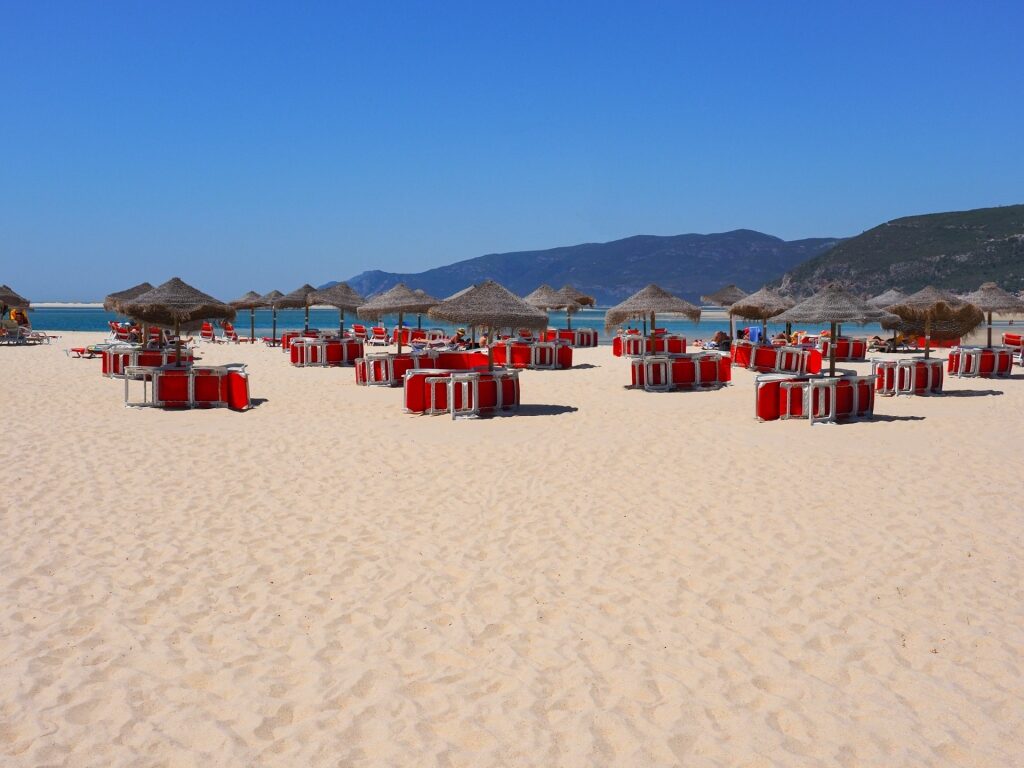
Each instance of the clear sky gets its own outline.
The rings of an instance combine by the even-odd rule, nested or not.
[[[364,270],[415,271],[487,253],[609,240],[634,234],[672,234],[750,228],[788,238],[852,235],[901,215],[1024,202],[1024,2],[523,2],[74,2],[0,1],[0,279],[35,300],[94,299],[145,279],[157,283],[175,274],[221,298],[350,277]]]

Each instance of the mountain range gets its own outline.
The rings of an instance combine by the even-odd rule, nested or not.
[[[892,287],[912,293],[930,284],[954,291],[970,291],[991,280],[1010,292],[1024,288],[1024,205],[1005,206],[905,217],[890,221],[851,238],[791,269],[776,283],[793,295],[808,295],[831,281],[838,281],[864,294],[875,295]]]
[[[930,284],[957,291],[973,290],[987,280],[1013,291],[1024,289],[1024,205],[1006,206],[904,217],[880,225],[852,238],[816,238],[788,241],[746,228],[723,233],[664,236],[639,235],[605,243],[590,243],[543,250],[488,254],[418,273],[364,272],[347,281],[360,294],[369,296],[401,282],[442,298],[490,277],[522,296],[545,282],[557,288],[569,282],[604,305],[614,304],[652,282],[693,302],[731,282],[751,292],[766,284],[778,285],[793,296],[806,296],[834,280],[866,296],[896,288],[910,293]]]
[[[545,282],[556,288],[568,283],[596,298],[599,304],[615,304],[652,282],[693,302],[729,283],[736,283],[751,291],[836,245],[838,238],[819,238],[789,241],[751,230],[742,229],[724,233],[665,236],[639,235],[605,243],[590,243],[542,250],[489,254],[418,273],[364,272],[346,282],[364,297],[387,289],[400,282],[442,298],[490,277],[521,296]]]

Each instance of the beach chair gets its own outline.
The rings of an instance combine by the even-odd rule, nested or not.
[[[200,331],[200,339],[205,342],[216,343],[217,340],[215,336],[212,324],[208,322],[203,322]]]
[[[239,337],[233,325],[226,321],[223,325],[223,336],[218,339],[219,341],[228,342],[239,343]]]
[[[366,340],[366,343],[372,346],[387,346],[389,343],[389,338],[386,328],[379,326],[369,328],[369,334]]]

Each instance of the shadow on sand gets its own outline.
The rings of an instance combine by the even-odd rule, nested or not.
[[[517,416],[554,416],[576,412],[580,409],[574,406],[545,404],[523,404],[515,414]]]
[[[990,389],[988,390],[959,390],[943,391],[939,397],[974,397],[997,396],[1002,396],[1004,392]]]

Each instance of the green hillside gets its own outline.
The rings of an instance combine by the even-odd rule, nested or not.
[[[814,257],[787,272],[780,282],[787,289],[799,295],[811,293],[830,281],[837,280],[865,294],[876,294],[892,287],[911,293],[929,284],[957,291],[975,289],[983,282],[994,281],[1011,291],[1024,290],[1024,205],[1009,206],[907,217],[888,222],[842,242],[819,256]]]

